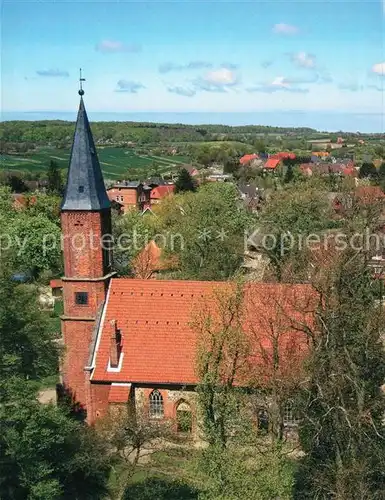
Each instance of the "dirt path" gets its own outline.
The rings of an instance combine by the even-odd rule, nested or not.
[[[46,389],[42,390],[38,393],[38,401],[43,404],[47,404],[52,403],[56,405],[56,390],[51,388]]]

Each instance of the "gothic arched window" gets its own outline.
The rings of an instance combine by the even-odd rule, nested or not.
[[[149,400],[149,416],[152,418],[162,418],[164,415],[163,397],[159,391],[155,389],[150,393]]]

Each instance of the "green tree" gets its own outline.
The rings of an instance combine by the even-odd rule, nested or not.
[[[15,218],[11,227],[9,227],[8,232],[13,250],[13,259],[14,267],[19,270],[32,272],[33,276],[38,277],[41,272],[47,270],[57,273],[60,271],[62,264],[61,258],[60,229],[57,225],[42,214],[30,217],[25,213],[22,212]]]
[[[239,283],[227,290],[215,292],[211,301],[196,311],[193,324],[198,336],[197,372],[200,380],[198,387],[199,400],[203,418],[203,427],[205,436],[210,445],[215,448],[222,449],[226,448],[235,426],[235,422],[239,416],[239,409],[237,403],[241,396],[234,387],[235,380],[239,377],[245,362],[249,348],[248,342],[243,330],[242,322],[244,318],[243,284]],[[218,315],[218,320],[214,319],[212,309],[211,311],[213,301]]]
[[[36,288],[32,285],[20,285],[11,280],[12,270],[8,257],[3,254],[1,258],[0,271],[0,368],[1,372],[0,383],[2,399],[6,397],[7,384],[11,379],[20,378],[25,382],[37,380],[57,371],[59,353],[57,349],[47,316],[40,311],[38,307]]]
[[[385,410],[385,398],[381,388],[385,378],[385,356],[382,339],[385,321],[383,308],[374,302],[366,253],[349,248],[342,252],[332,252],[327,261],[323,261],[314,283],[320,299],[315,314],[315,322],[312,327],[306,326],[310,347],[308,366],[309,381],[302,394],[303,413],[300,428],[300,439],[305,455],[301,461],[297,476],[295,498],[302,499],[346,499],[359,498],[363,500],[382,499],[385,488],[385,435],[383,421]]]
[[[377,170],[373,163],[369,163],[365,162],[366,163],[363,163],[359,170],[359,177],[362,178],[372,178],[376,176],[377,172]]]
[[[336,227],[332,205],[328,199],[326,185],[321,181],[315,180],[289,185],[283,190],[279,190],[271,196],[269,203],[264,205],[259,221],[257,232],[250,238],[253,245],[268,257],[274,278],[279,281],[290,278],[285,273],[285,269],[291,264],[290,273],[295,275],[297,279],[306,278],[307,267],[305,262],[306,253],[301,251],[301,243],[311,234],[323,234],[326,230]]]
[[[182,196],[173,196],[173,210],[167,213],[161,223],[169,232],[174,243],[173,248],[168,247],[168,251],[177,255],[181,273],[184,278],[214,280],[223,280],[233,275],[239,267],[243,259],[244,247],[244,231],[252,224],[253,218],[239,201],[238,194],[235,186],[229,183],[208,183],[200,188],[197,193],[187,193]]]
[[[383,161],[380,166],[378,172],[378,181],[382,189],[385,190],[385,161]]]
[[[63,192],[63,184],[61,172],[56,161],[51,160],[47,171],[48,191],[54,194],[61,195]]]
[[[28,188],[24,182],[24,181],[21,175],[19,175],[11,174],[7,176],[6,181],[6,185],[8,185],[13,193],[24,193],[28,191]]]
[[[285,172],[283,182],[286,184],[293,182],[294,178],[295,178],[292,164],[288,164]]]
[[[103,419],[97,427],[98,434],[103,441],[107,443],[112,455],[117,463],[123,464],[123,468],[120,468],[116,475],[114,491],[114,500],[121,500],[127,497],[127,488],[133,476],[137,470],[139,459],[145,457],[149,458],[159,449],[151,444],[156,440],[171,440],[176,438],[172,422],[168,421],[152,419],[148,416],[148,412],[146,408],[142,409],[134,408],[130,402],[114,412],[114,414]]]
[[[104,498],[109,467],[108,455],[104,445],[91,430],[70,418],[68,411],[52,405],[41,405],[36,398],[36,390],[41,379],[58,371],[59,351],[46,314],[38,308],[37,291],[34,286],[17,284],[11,279],[12,271],[7,257],[2,255],[0,266],[0,417],[1,424],[0,445],[0,498],[12,500],[40,500]]]
[[[190,191],[195,191],[196,189],[196,185],[193,179],[188,171],[184,168],[182,168],[179,173],[175,183],[175,191],[176,193],[180,193]]]
[[[258,500],[269,500],[273,498],[290,499],[293,482],[293,470],[286,456],[287,450],[283,443],[269,442],[265,435],[261,436],[255,427],[253,408],[253,397],[263,397],[262,391],[245,391],[239,385],[240,380],[251,380],[250,367],[246,361],[250,355],[250,337],[244,333],[245,308],[244,297],[244,285],[240,279],[225,289],[215,291],[212,297],[195,310],[192,324],[197,333],[198,345],[196,364],[199,378],[198,391],[203,436],[209,445],[202,453],[198,463],[199,474],[203,475],[201,482],[206,485],[202,498],[213,499],[231,499],[248,498]]]
[[[98,437],[92,428],[87,428],[82,424],[73,420],[63,410],[52,405],[43,405],[24,394],[12,393],[12,399],[0,407],[0,417],[3,424],[0,440],[0,462],[1,466],[0,479],[0,496],[11,500],[28,499],[35,500],[78,499],[101,499],[106,498],[109,464],[106,446]]]
[[[45,217],[52,222],[58,226],[60,226],[60,208],[61,198],[58,196],[53,194],[38,193],[38,194],[29,196],[29,201],[27,204],[25,213],[30,217],[35,217],[41,215]]]
[[[145,217],[136,210],[129,210],[126,214],[114,216],[112,221],[114,244],[114,268],[122,275],[128,275],[132,274],[132,264],[133,260],[139,253],[151,240],[155,232],[153,225],[153,221],[151,221],[151,216]]]
[[[256,139],[254,143],[256,150],[259,153],[266,153],[267,149],[265,142],[261,139]]]

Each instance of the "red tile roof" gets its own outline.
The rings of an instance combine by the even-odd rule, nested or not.
[[[175,185],[161,185],[152,189],[151,192],[150,196],[151,200],[157,199],[155,200],[163,199],[164,197],[173,193],[175,189]]]
[[[100,326],[94,355],[92,380],[108,382],[196,384],[197,380],[195,365],[198,332],[190,326],[197,312],[207,303],[214,310],[213,292],[220,290],[228,290],[230,285],[225,282],[142,280],[122,278],[113,278],[111,282]],[[282,324],[286,322],[286,340],[281,340],[287,348],[296,349],[298,353],[303,352],[304,336],[288,326],[288,317],[303,321],[306,316],[304,302],[309,297],[310,288],[306,285],[290,285],[254,283],[245,286],[245,329],[253,339],[254,351],[253,356],[262,359],[257,350],[263,345],[269,345],[268,333],[271,323]],[[120,371],[108,369],[111,333],[108,326],[115,320],[122,337],[122,359]],[[278,319],[278,308],[285,310]]]
[[[321,174],[331,174],[329,173],[337,174],[341,174],[345,176],[357,177],[357,171],[354,166],[353,161],[347,165],[340,163],[317,163],[319,164],[311,163],[305,163],[300,165],[300,168],[304,174],[310,175],[314,172]]]
[[[259,157],[259,155],[257,154],[246,154],[240,158],[239,163],[242,165],[244,165],[255,159],[258,159]]]
[[[356,169],[354,168],[353,164],[352,164],[342,168],[342,171],[343,175],[348,176],[354,177],[358,177],[358,173]]]
[[[54,279],[50,281],[50,285],[51,289],[60,288],[64,287],[61,279]]]
[[[111,403],[127,403],[131,389],[131,384],[116,384],[112,383],[109,392],[108,401]]]
[[[295,153],[291,152],[279,152],[270,156],[270,158],[288,159],[295,159],[296,157]]]
[[[279,158],[274,158],[270,157],[265,163],[264,168],[270,169],[274,169],[278,166],[281,161],[281,159]]]
[[[146,246],[133,260],[132,265],[136,278],[146,279],[150,278],[153,273],[159,271],[174,268],[177,264],[176,259],[166,258],[162,255],[162,249],[156,244],[154,240],[151,240]]]

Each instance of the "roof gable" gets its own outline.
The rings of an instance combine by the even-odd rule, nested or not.
[[[173,193],[175,189],[175,185],[159,185],[151,190],[151,199],[161,199],[168,195]]]

